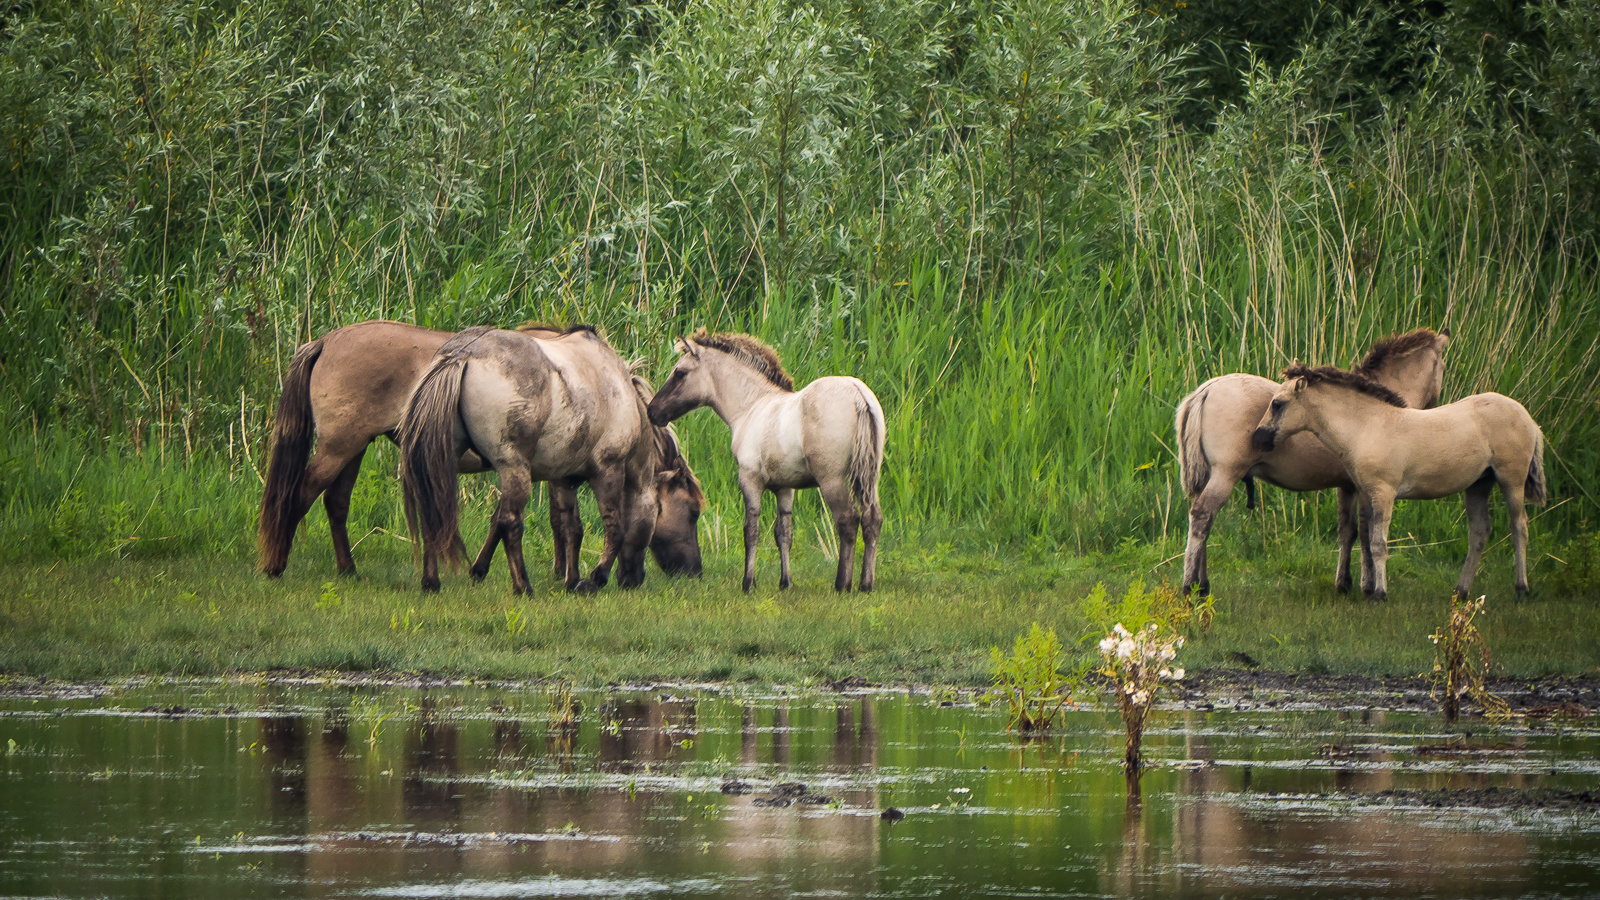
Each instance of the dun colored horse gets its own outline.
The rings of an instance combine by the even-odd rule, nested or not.
[[[1469,550],[1455,590],[1458,595],[1467,596],[1491,530],[1489,495],[1497,482],[1507,503],[1515,553],[1515,587],[1519,596],[1527,593],[1526,564],[1527,516],[1523,500],[1542,505],[1547,499],[1541,458],[1544,439],[1539,428],[1522,404],[1497,393],[1481,393],[1432,410],[1410,409],[1399,395],[1365,376],[1328,366],[1312,369],[1296,363],[1284,372],[1286,381],[1272,397],[1251,441],[1266,452],[1283,439],[1302,432],[1312,432],[1335,455],[1357,488],[1364,541],[1370,550],[1371,565],[1363,567],[1362,590],[1375,600],[1386,599],[1387,534],[1395,499],[1436,499],[1464,492],[1469,526]]]
[[[874,584],[877,543],[882,521],[877,489],[884,448],[885,424],[881,407],[871,390],[857,378],[836,376],[819,378],[797,393],[775,352],[757,339],[743,334],[710,334],[702,330],[676,343],[681,358],[649,407],[650,422],[661,426],[700,406],[710,406],[729,425],[745,508],[745,591],[753,587],[762,494],[772,489],[778,508],[774,532],[781,564],[780,588],[789,588],[794,491],[818,486],[834,521],[840,547],[835,590],[850,590],[858,527],[865,537],[860,590],[869,592]]]
[[[1340,462],[1314,435],[1305,432],[1285,439],[1271,452],[1254,449],[1250,436],[1280,384],[1251,374],[1228,374],[1208,380],[1177,405],[1176,420],[1182,483],[1190,502],[1190,525],[1184,565],[1183,590],[1209,594],[1207,542],[1215,517],[1237,482],[1244,480],[1248,509],[1256,506],[1255,478],[1297,492],[1339,489],[1339,526],[1340,548],[1335,581],[1338,592],[1350,590],[1350,554],[1357,535],[1354,486]],[[1422,328],[1376,343],[1355,371],[1396,391],[1411,406],[1424,409],[1437,403],[1443,379],[1442,355],[1450,334]]]
[[[261,570],[274,578],[284,571],[297,527],[319,495],[324,499],[339,573],[351,574],[355,569],[346,525],[352,491],[368,444],[382,435],[394,438],[407,402],[435,354],[454,335],[397,322],[374,320],[338,328],[298,348],[290,365],[277,408],[272,454],[262,501],[258,539]],[[655,459],[660,507],[650,549],[661,569],[670,574],[698,574],[702,566],[695,525],[705,498],[670,429],[655,429]],[[573,486],[551,483],[551,520],[556,574],[572,586],[579,580],[576,560],[582,533]],[[560,340],[570,329],[531,324],[522,330],[535,337]],[[458,463],[462,472],[478,472],[487,468],[475,452],[467,451]],[[458,535],[453,538],[450,554],[458,560],[466,554]],[[635,385],[645,403],[654,395],[640,378]],[[318,439],[314,455],[311,451],[313,434]]]
[[[458,460],[470,449],[498,473],[501,493],[486,542],[470,571],[476,579],[485,576],[498,544],[504,541],[514,593],[530,590],[521,548],[522,514],[534,481],[591,483],[604,525],[602,556],[589,578],[574,586],[582,592],[605,586],[615,562],[621,587],[637,586],[644,581],[644,552],[652,537],[656,515],[656,475],[653,464],[654,439],[629,368],[600,337],[587,328],[559,340],[541,340],[523,333],[480,327],[465,330],[443,344],[412,396],[399,427],[402,478],[423,548],[422,589],[438,590],[438,559],[458,530]]]

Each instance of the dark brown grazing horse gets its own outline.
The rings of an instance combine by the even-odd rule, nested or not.
[[[535,481],[591,484],[605,529],[600,560],[589,577],[575,586],[581,592],[605,586],[615,562],[619,587],[635,587],[644,581],[644,555],[653,535],[657,514],[654,436],[630,369],[593,330],[578,331],[554,340],[542,340],[523,333],[483,327],[467,329],[444,343],[409,400],[397,434],[407,503],[422,544],[422,590],[439,589],[438,562],[458,532],[458,460],[470,449],[497,472],[501,494],[485,544],[471,570],[476,579],[484,576],[499,543],[504,542],[515,594],[529,591],[521,546],[523,510]]]
[[[273,578],[285,569],[296,529],[319,495],[323,497],[340,574],[355,572],[346,524],[352,491],[368,444],[380,436],[394,437],[409,397],[436,353],[454,334],[376,319],[338,328],[300,347],[293,357],[278,403],[271,458],[261,508],[258,541],[260,569]],[[666,573],[698,575],[702,567],[695,526],[706,499],[671,430],[655,429],[655,464],[660,507],[650,549],[658,564]],[[551,517],[556,575],[572,586],[578,579],[576,560],[583,533],[573,485],[551,484]],[[557,340],[575,329],[530,324],[523,329],[533,336]],[[476,454],[468,451],[458,463],[462,472],[477,472],[487,468]],[[463,562],[466,551],[458,535],[451,543],[451,558]],[[647,403],[652,395],[648,385],[638,378],[634,385]],[[316,453],[311,453],[313,433],[317,440]]]

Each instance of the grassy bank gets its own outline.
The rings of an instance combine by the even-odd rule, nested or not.
[[[1070,638],[1087,632],[1079,601],[1099,582],[1118,592],[1133,579],[1154,582],[1173,573],[1172,547],[1128,546],[1117,553],[1068,559],[985,545],[967,534],[957,547],[893,540],[886,549],[878,592],[838,597],[831,589],[831,563],[814,539],[797,548],[796,588],[779,594],[772,551],[763,551],[758,589],[747,596],[738,591],[739,554],[713,553],[701,580],[669,580],[653,572],[644,589],[579,597],[562,593],[547,572],[548,548],[531,541],[536,593],[523,599],[510,596],[502,565],[479,587],[462,577],[448,578],[439,596],[419,594],[409,554],[399,542],[360,546],[361,576],[333,581],[331,555],[320,545],[298,557],[282,581],[263,580],[243,561],[187,558],[17,565],[0,568],[0,672],[79,679],[137,673],[206,674],[279,668],[424,671],[471,676],[524,678],[567,677],[586,684],[635,679],[753,680],[792,683],[858,676],[874,682],[986,684],[989,647],[1009,644],[1035,620]],[[1270,539],[1257,523],[1229,522],[1239,534],[1216,542],[1213,577],[1221,592],[1213,626],[1196,634],[1179,661],[1193,669],[1240,666],[1240,653],[1274,670],[1413,676],[1431,669],[1433,649],[1426,636],[1442,623],[1461,548],[1401,548],[1391,561],[1392,601],[1380,607],[1331,591],[1331,546],[1317,539]],[[1483,627],[1501,672],[1521,676],[1593,673],[1600,664],[1600,639],[1581,622],[1600,592],[1559,593],[1547,558],[1535,565],[1536,597],[1523,603],[1510,600],[1510,550],[1502,545],[1489,556],[1478,587],[1491,598]]]

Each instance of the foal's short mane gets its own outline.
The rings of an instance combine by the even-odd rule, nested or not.
[[[739,333],[709,333],[703,327],[688,338],[691,342],[728,353],[766,377],[770,382],[786,391],[793,391],[793,380],[784,369],[778,356],[772,348],[754,337]]]
[[[1285,381],[1296,378],[1302,378],[1308,386],[1324,382],[1349,388],[1368,395],[1397,407],[1407,407],[1405,400],[1389,388],[1356,372],[1346,371],[1333,366],[1308,367],[1297,363],[1284,370],[1283,375]]]
[[[1433,344],[1440,335],[1430,328],[1418,328],[1406,333],[1389,337],[1374,344],[1365,357],[1352,371],[1368,378],[1375,376],[1378,370],[1393,360]]]

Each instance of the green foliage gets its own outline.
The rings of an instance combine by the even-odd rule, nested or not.
[[[1063,672],[1069,662],[1053,627],[1043,630],[1036,621],[1027,635],[1017,637],[1010,654],[1003,653],[999,647],[991,647],[992,686],[986,696],[991,702],[1005,701],[1009,710],[1008,727],[1026,735],[1049,729],[1062,708],[1072,702],[1072,694],[1078,688],[1087,669],[1083,664]]]
[[[338,609],[343,603],[343,599],[338,591],[334,582],[329,581],[322,584],[322,591],[315,603],[315,607],[319,610],[331,610]]]
[[[1430,677],[1433,684],[1432,696],[1440,701],[1445,720],[1454,723],[1458,717],[1461,698],[1469,697],[1476,701],[1485,714],[1492,716],[1505,716],[1509,710],[1506,701],[1486,690],[1485,679],[1491,668],[1491,655],[1487,640],[1475,621],[1486,605],[1485,596],[1473,601],[1453,592],[1446,624],[1428,637],[1435,647],[1435,660]]]

